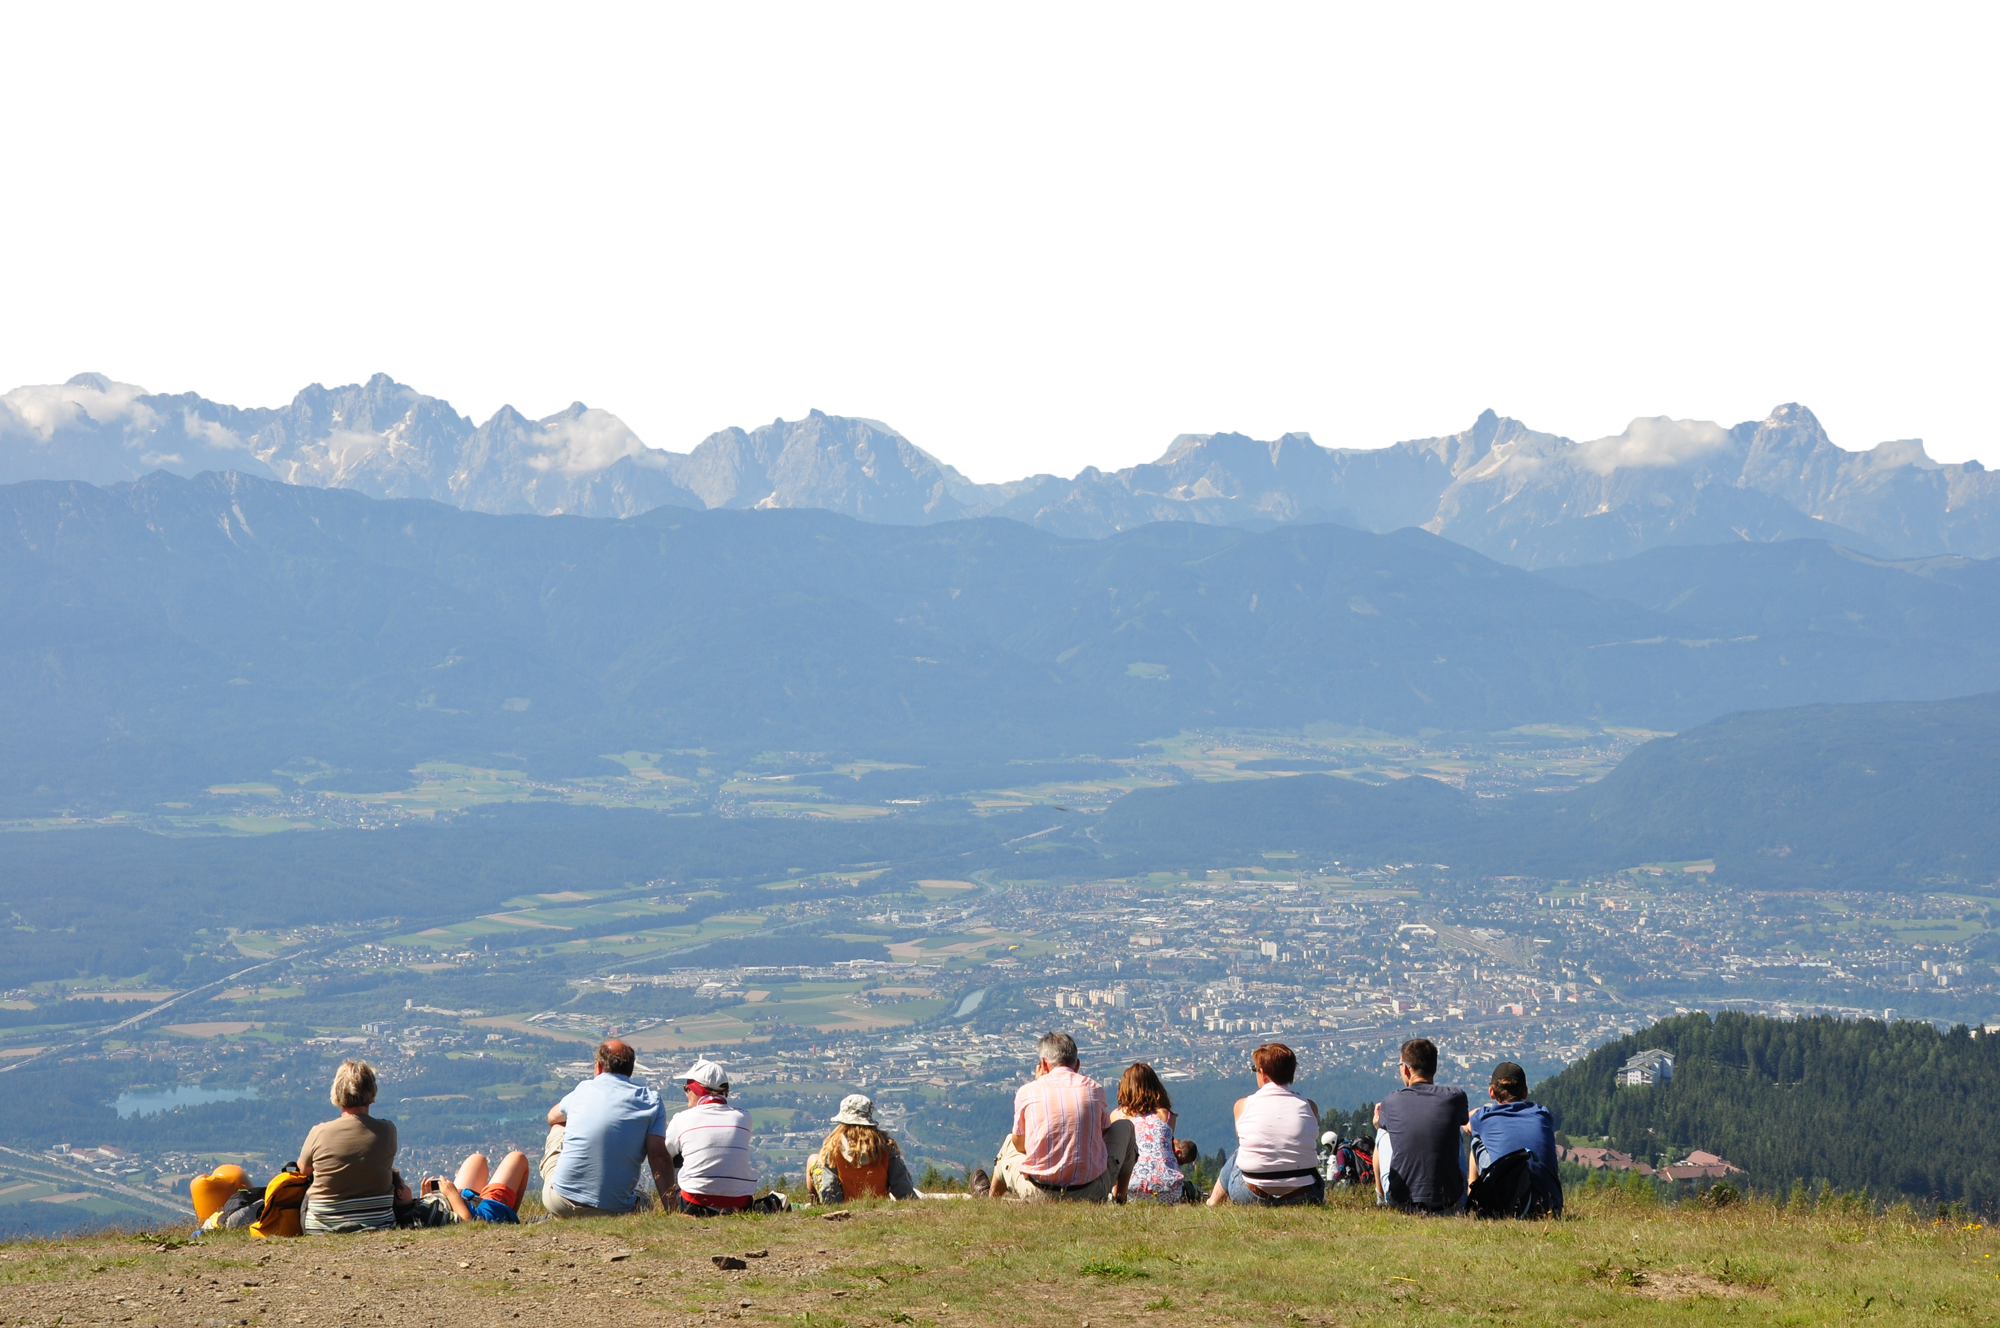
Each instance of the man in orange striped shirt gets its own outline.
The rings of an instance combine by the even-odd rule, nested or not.
[[[1012,1134],[1003,1142],[993,1169],[991,1195],[1033,1201],[1124,1202],[1124,1189],[1137,1158],[1134,1131],[1129,1121],[1111,1122],[1102,1086],[1079,1072],[1080,1061],[1073,1037],[1052,1031],[1039,1039],[1036,1078],[1016,1091]]]

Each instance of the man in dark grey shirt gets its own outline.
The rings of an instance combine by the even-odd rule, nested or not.
[[[1439,1051],[1429,1039],[1415,1039],[1402,1044],[1399,1071],[1404,1087],[1378,1104],[1374,1117],[1378,1130],[1375,1155],[1382,1203],[1411,1211],[1439,1213],[1456,1211],[1464,1199],[1466,1184],[1460,1153],[1460,1128],[1468,1122],[1468,1103],[1463,1090],[1434,1084]]]

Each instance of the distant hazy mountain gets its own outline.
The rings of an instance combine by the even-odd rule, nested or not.
[[[952,492],[970,487],[965,479],[885,425],[870,420],[828,416],[816,410],[797,423],[778,420],[752,431],[732,428],[710,435],[687,456],[670,458],[678,479],[708,508],[816,508],[883,524],[923,524],[965,515],[967,506]]]
[[[810,751],[954,765],[1130,751],[1135,743],[1201,726],[1295,727],[1324,720],[1397,731],[1498,729],[1529,722],[1599,720],[1675,730],[1731,710],[1825,700],[1919,699],[2000,687],[2000,615],[1942,611],[1919,633],[1720,628],[1504,566],[1418,529],[1379,535],[1325,523],[1252,531],[1182,522],[1153,523],[1096,541],[1066,539],[1000,519],[891,527],[813,511],[658,510],[624,521],[488,515],[221,473],[102,486],[42,481],[0,487],[0,805],[134,807],[307,760],[394,785],[416,760],[455,754],[549,769],[624,750]],[[1827,603],[1877,609],[1837,586]],[[1785,577],[1764,578],[1769,596],[1795,594]]]
[[[1459,790],[1420,776],[1377,787],[1330,775],[1304,774],[1276,781],[1191,784],[1133,792],[1112,805],[1093,834],[1094,841],[1132,866],[1242,861],[1263,851],[1296,851],[1373,862],[1401,857],[1496,872],[1570,877],[1655,863],[1711,861],[1728,884],[1920,892],[1947,884],[1989,889],[2000,863],[2000,693],[1940,701],[1795,707],[1733,714],[1640,747],[1603,779],[1569,794],[1483,804]]]
[[[1658,611],[1703,634],[1732,638],[1752,633],[1795,640],[1803,652],[1813,643],[1841,639],[1920,647],[1965,658],[1964,624],[2000,621],[2000,562],[1952,555],[1908,560],[1880,560],[1820,540],[1661,548],[1614,562],[1548,570],[1541,574],[1555,582]]]
[[[157,395],[86,373],[59,387],[21,387],[0,398],[0,482],[44,477],[112,484],[161,470],[185,476],[215,470],[236,471],[309,487],[351,489],[379,498],[427,498],[478,511],[626,516],[664,506],[702,506],[700,500],[676,483],[665,454],[645,447],[614,415],[578,404],[540,421],[529,421],[508,406],[478,427],[444,403],[378,374],[366,383],[329,390],[315,383],[279,409],[244,409],[216,404],[193,394]]]
[[[1416,525],[1500,560],[1530,568],[1587,565],[1659,547],[1819,538],[1885,556],[2000,555],[2000,480],[1976,463],[1937,465],[1913,439],[1852,453],[1835,446],[1804,406],[1781,405],[1765,420],[1732,427],[1660,418],[1634,420],[1623,434],[1578,444],[1487,412],[1464,432],[1373,449],[1324,449],[1301,433],[1266,442],[1231,433],[1181,436],[1150,465],[978,485],[881,422],[811,412],[805,420],[716,432],[685,455],[646,446],[613,414],[581,405],[535,422],[506,407],[478,427],[443,402],[378,375],[362,386],[306,388],[284,409],[238,409],[188,394],[165,397],[88,373],[59,386],[18,388],[0,398],[0,482],[41,478],[113,483],[162,469],[182,475],[227,468],[300,485],[354,489],[374,497],[427,497],[474,511],[627,517],[660,507],[816,508],[892,525],[998,515],[1064,535],[1097,538],[1153,522],[1176,521],[1255,528],[1328,521],[1380,532]]]
[[[1660,546],[1826,539],[1867,552],[1913,557],[1954,551],[1984,557],[2000,554],[2000,480],[1974,462],[1947,467],[1930,461],[1917,441],[1886,443],[1867,453],[1836,448],[1806,408],[1786,404],[1765,420],[1725,430],[1710,423],[1637,419],[1620,435],[1579,444],[1486,412],[1465,432],[1373,449],[1322,449],[1301,434],[1262,444],[1235,434],[1183,436],[1159,462],[1107,475],[1089,470],[1070,482],[1047,477],[985,510],[1075,535],[1101,535],[1143,520],[1184,519],[1256,526],[1298,520],[1333,520],[1380,532],[1414,524],[1515,566],[1544,567],[1596,563]]]

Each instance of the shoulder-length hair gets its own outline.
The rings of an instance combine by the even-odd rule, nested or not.
[[[835,1126],[822,1146],[821,1157],[823,1165],[834,1166],[837,1157],[856,1167],[869,1167],[892,1156],[896,1149],[895,1141],[886,1131],[874,1126],[843,1123]]]
[[[1171,1100],[1161,1080],[1149,1064],[1136,1061],[1125,1070],[1118,1085],[1117,1098],[1118,1107],[1130,1115],[1143,1115],[1172,1110]]]

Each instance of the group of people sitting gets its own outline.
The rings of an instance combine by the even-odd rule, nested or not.
[[[1326,1187],[1319,1108],[1293,1089],[1297,1056],[1285,1044],[1266,1043],[1251,1054],[1257,1088],[1233,1105],[1237,1145],[1205,1197],[1185,1169],[1198,1156],[1194,1143],[1175,1138],[1176,1114],[1164,1084],[1149,1064],[1133,1063],[1120,1076],[1114,1109],[1097,1082],[1083,1074],[1074,1038],[1052,1031],[1038,1041],[1035,1077],[1016,1092],[1011,1126],[989,1173],[974,1175],[974,1194],[1028,1201],[1200,1203],[1278,1206],[1324,1202]],[[621,1215],[652,1208],[643,1172],[665,1210],[700,1217],[787,1210],[789,1201],[775,1190],[760,1197],[749,1115],[730,1103],[728,1073],[714,1061],[698,1058],[679,1078],[687,1108],[670,1115],[658,1091],[634,1081],[635,1052],[614,1038],[596,1048],[595,1072],[550,1109],[542,1160],[541,1206],[552,1219]],[[530,1177],[530,1159],[517,1149],[494,1164],[481,1152],[468,1156],[452,1177],[422,1177],[414,1191],[395,1168],[396,1124],[371,1114],[378,1078],[367,1062],[342,1063],[330,1091],[340,1116],[312,1128],[295,1162],[257,1197],[233,1166],[193,1182],[197,1213],[208,1225],[248,1225],[262,1234],[323,1234],[468,1222],[514,1223]],[[1379,1202],[1413,1212],[1536,1216],[1562,1209],[1552,1123],[1546,1110],[1528,1101],[1525,1072],[1512,1062],[1496,1066],[1488,1092],[1493,1104],[1470,1114],[1463,1090],[1436,1085],[1437,1047],[1424,1038],[1401,1047],[1402,1088],[1377,1105],[1373,1159]],[[877,1124],[871,1099],[855,1093],[842,1100],[831,1131],[808,1163],[806,1182],[815,1203],[921,1198],[895,1139]],[[1461,1133],[1470,1135],[1470,1169],[1461,1164]]]
[[[1528,1099],[1525,1070],[1510,1061],[1495,1066],[1487,1092],[1492,1104],[1470,1113],[1464,1090],[1435,1084],[1438,1048],[1426,1038],[1402,1044],[1399,1071],[1404,1086],[1376,1106],[1372,1170],[1380,1204],[1414,1212],[1445,1213],[1467,1208],[1482,1215],[1524,1217],[1560,1213],[1563,1203],[1551,1116]],[[1164,1086],[1149,1064],[1135,1063],[1120,1076],[1116,1110],[1108,1110],[1101,1085],[1083,1074],[1075,1042],[1067,1033],[1051,1032],[1039,1040],[1036,1077],[1015,1094],[1013,1129],[1002,1144],[991,1175],[990,1194],[1032,1201],[1197,1202],[1197,1191],[1181,1167],[1197,1155],[1193,1144],[1174,1138],[1176,1117]],[[1322,1203],[1327,1182],[1320,1117],[1317,1104],[1292,1089],[1298,1059],[1285,1044],[1267,1043],[1251,1053],[1257,1089],[1233,1105],[1238,1148],[1227,1157],[1205,1203],[1269,1206]]]

